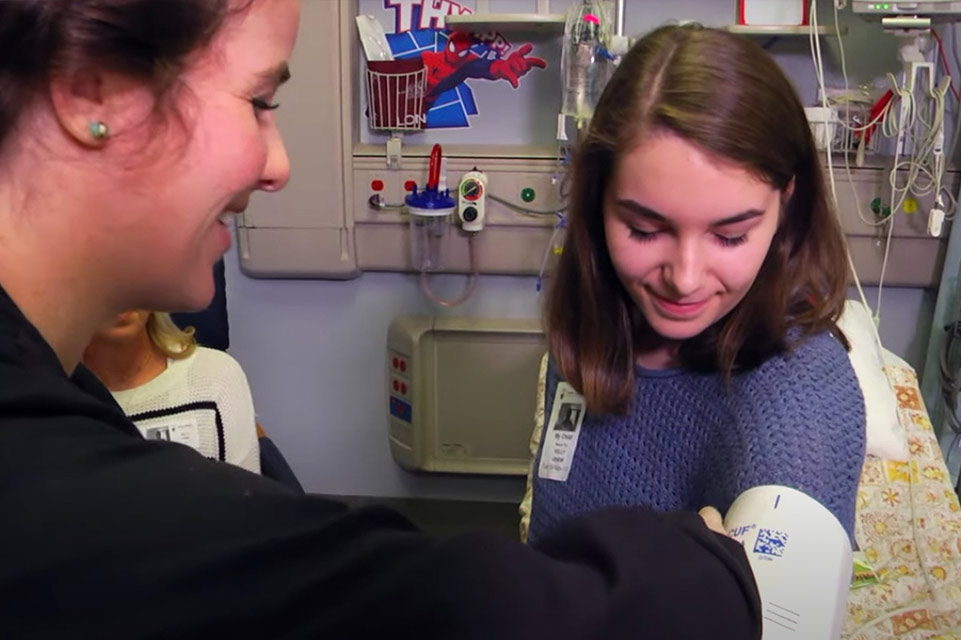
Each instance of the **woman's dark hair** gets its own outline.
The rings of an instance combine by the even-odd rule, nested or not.
[[[230,0],[0,0],[0,150],[9,138],[25,108],[47,88],[52,76],[90,69],[112,71],[142,81],[153,90],[159,111],[173,92],[189,55],[209,43],[231,11]]]
[[[572,160],[568,234],[545,311],[551,355],[564,378],[583,394],[591,410],[600,413],[626,412],[633,396],[637,347],[650,328],[615,273],[606,245],[603,222],[603,201],[620,157],[653,133],[670,132],[717,158],[743,167],[784,194],[793,180],[793,193],[783,206],[780,224],[753,286],[732,312],[699,335],[682,343],[679,354],[682,365],[692,370],[721,372],[728,380],[734,371],[751,367],[790,347],[789,341],[829,329],[845,341],[836,325],[846,297],[848,258],[842,229],[827,196],[819,156],[802,106],[791,84],[779,67],[755,42],[726,32],[694,26],[658,28],[638,41],[622,60],[602,94],[587,133]]]

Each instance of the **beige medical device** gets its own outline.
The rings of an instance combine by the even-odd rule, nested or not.
[[[388,407],[388,438],[392,457],[407,470],[456,473],[522,475],[527,473],[530,456],[528,446],[533,424],[537,380],[541,358],[547,348],[539,320],[519,320],[418,316],[397,316],[390,326],[387,339],[386,376]]]

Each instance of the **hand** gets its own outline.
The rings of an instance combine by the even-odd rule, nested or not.
[[[713,507],[708,506],[701,509],[699,513],[708,528],[715,532],[723,535],[727,535],[723,525],[722,517],[718,510]]]
[[[491,65],[490,69],[495,78],[506,79],[515,89],[519,87],[518,79],[529,71],[534,67],[546,68],[547,64],[543,59],[536,57],[525,57],[532,51],[533,47],[530,43],[524,45],[514,52],[505,60],[495,60]]]

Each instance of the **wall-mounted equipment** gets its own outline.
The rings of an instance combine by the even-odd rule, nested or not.
[[[450,219],[456,208],[456,204],[445,185],[441,184],[443,158],[440,145],[434,145],[430,159],[427,185],[419,192],[415,183],[411,192],[404,200],[409,215],[411,258],[414,267],[421,272],[442,270],[441,242],[449,231]]]
[[[798,26],[807,24],[809,11],[808,4],[810,0],[738,0],[738,7],[737,24],[753,26]]]
[[[529,446],[536,400],[536,388],[541,362],[547,348],[539,319],[493,319],[458,317],[398,316],[390,325],[387,338],[386,373],[388,439],[392,457],[407,470],[456,473],[523,475],[527,473],[530,457]]]
[[[906,31],[924,31],[930,29],[932,23],[953,21],[961,18],[961,0],[926,0],[915,2],[881,2],[873,0],[852,0],[852,10],[867,19],[879,18],[885,30],[897,32]]]
[[[487,182],[486,175],[482,172],[475,170],[462,175],[458,190],[458,214],[463,230],[469,232],[478,232],[483,228],[486,212],[487,190]]]

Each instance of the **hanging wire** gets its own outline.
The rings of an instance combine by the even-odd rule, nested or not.
[[[559,212],[556,214],[558,219],[545,249],[542,259],[535,287],[538,294],[542,291],[545,274],[550,255],[556,252],[556,239],[561,232],[566,226],[566,217],[563,213]]]
[[[488,197],[493,201],[497,202],[517,213],[525,215],[537,217],[544,216],[554,216],[566,208],[563,206],[549,210],[543,210],[535,209],[514,203],[508,200],[488,192]]]

